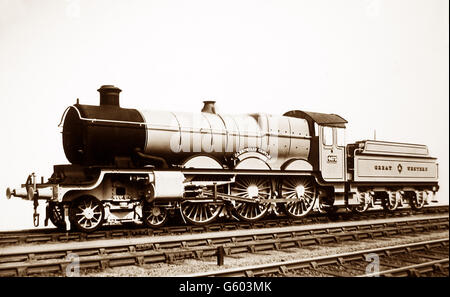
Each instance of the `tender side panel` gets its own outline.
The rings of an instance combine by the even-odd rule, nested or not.
[[[354,180],[356,181],[391,182],[438,182],[438,165],[435,161],[435,159],[416,159],[396,157],[366,156],[355,156],[355,163]]]
[[[399,156],[422,157],[427,157],[429,154],[428,149],[426,145],[411,144],[397,143],[386,142],[374,141],[366,141],[364,147],[363,154],[370,154],[393,155]]]

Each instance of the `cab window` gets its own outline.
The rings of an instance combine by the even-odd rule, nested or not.
[[[331,127],[323,127],[323,144],[331,146],[333,143],[333,131]]]
[[[340,146],[345,146],[346,142],[346,138],[345,129],[343,128],[337,128],[337,145]]]

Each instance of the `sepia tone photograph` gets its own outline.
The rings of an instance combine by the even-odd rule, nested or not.
[[[228,293],[277,293],[280,282],[301,278],[394,277],[449,277],[449,2],[444,0],[298,0],[227,1],[137,0],[0,0],[0,133],[2,141],[0,159],[0,278],[71,277],[119,278],[144,277],[154,281],[170,277],[172,292],[217,295]]]

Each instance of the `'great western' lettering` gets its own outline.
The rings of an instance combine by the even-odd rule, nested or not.
[[[428,171],[428,168],[426,167],[410,166],[408,166],[407,169],[409,171]]]
[[[376,170],[382,170],[386,171],[388,170],[392,170],[392,166],[390,164],[389,166],[385,165],[375,165],[374,168]]]

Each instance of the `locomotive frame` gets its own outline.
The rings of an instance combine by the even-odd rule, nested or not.
[[[7,190],[7,198],[14,196],[34,201],[34,221],[37,226],[40,219],[36,211],[39,199],[47,201],[45,224],[50,220],[58,228],[69,230],[73,227],[84,232],[93,232],[105,223],[111,224],[134,222],[157,228],[165,224],[175,213],[179,213],[184,221],[193,224],[208,224],[221,215],[246,221],[257,221],[270,212],[283,213],[295,218],[306,216],[314,209],[330,213],[340,206],[361,213],[378,203],[391,212],[404,203],[415,209],[422,208],[438,190],[438,165],[424,145],[367,140],[345,145],[341,145],[339,131],[344,131],[347,121],[338,115],[294,110],[279,116],[260,114],[229,116],[215,114],[214,101],[206,101],[201,113],[197,118],[184,113],[139,111],[121,108],[119,104],[120,89],[109,85],[100,87],[100,106],[93,106],[76,104],[67,108],[62,117],[63,131],[63,146],[70,165],[54,165],[54,174],[45,182],[38,183],[33,172],[21,189]]]

